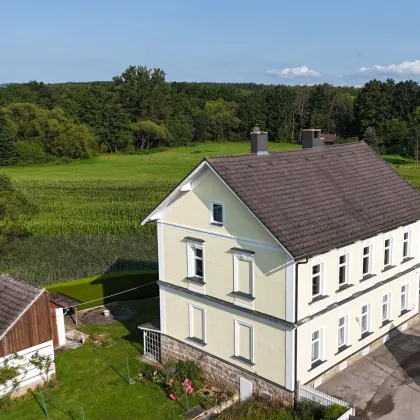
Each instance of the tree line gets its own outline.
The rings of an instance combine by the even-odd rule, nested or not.
[[[339,139],[366,138],[377,150],[413,155],[415,140],[420,132],[420,85],[414,81],[398,82],[373,80],[360,89],[352,87],[334,87],[328,84],[308,86],[265,85],[252,83],[201,83],[167,82],[164,70],[130,66],[120,75],[107,82],[48,84],[36,82],[13,84],[0,88],[0,164],[41,163],[59,159],[87,158],[98,153],[141,153],[145,150],[163,146],[185,145],[191,142],[228,140],[233,141],[246,141],[255,122],[268,132],[271,142],[299,142],[301,128],[320,128],[326,133],[336,133]]]

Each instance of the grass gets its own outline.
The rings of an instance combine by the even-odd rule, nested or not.
[[[145,285],[158,280],[158,274],[156,270],[150,270],[146,271],[133,271],[110,273],[99,276],[95,276],[62,283],[55,284],[45,287],[51,293],[61,292],[83,302],[96,301],[89,304],[79,306],[78,309],[85,309],[101,305],[104,303],[103,297],[111,295],[140,286]],[[115,301],[121,301],[150,298],[158,296],[158,288],[156,283],[104,300],[106,304]]]
[[[157,245],[156,236],[146,237],[135,235],[91,236],[76,235],[72,236],[32,236],[15,238],[2,256],[0,264],[1,270],[36,284],[44,285],[107,273],[132,270],[157,269]]]
[[[122,419],[163,420],[182,419],[185,411],[185,399],[174,402],[167,398],[161,388],[154,384],[146,383],[127,384],[126,364],[125,357],[130,357],[131,377],[142,367],[140,363],[132,359],[138,356],[139,352],[142,348],[141,334],[137,327],[140,323],[146,322],[158,312],[158,302],[151,301],[141,302],[137,301],[125,303],[136,312],[135,317],[124,323],[118,323],[107,325],[90,325],[80,329],[91,335],[110,334],[116,343],[111,347],[104,348],[91,344],[86,344],[74,350],[58,355],[56,359],[56,364],[60,386],[50,392],[52,396],[47,396],[47,406],[51,420],[82,419],[72,410],[73,418],[68,413],[68,407],[58,403],[52,397],[58,398],[66,403],[78,408],[84,407],[85,419],[96,419],[107,420]],[[38,401],[33,396],[29,396],[25,399],[17,403],[11,411],[1,414],[1,420],[41,420],[45,418]],[[191,406],[198,404],[200,401],[198,397],[194,397]]]

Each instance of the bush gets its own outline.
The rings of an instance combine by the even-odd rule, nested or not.
[[[53,160],[52,157],[47,156],[42,145],[28,141],[16,141],[16,147],[18,154],[18,164],[36,164],[45,163]]]
[[[11,393],[8,393],[3,396],[0,397],[0,412],[5,412],[11,409],[13,404],[12,401],[11,397]]]
[[[175,372],[175,378],[181,381],[187,378],[193,383],[196,389],[200,389],[203,386],[204,380],[203,374],[201,368],[193,361],[181,361],[181,360],[177,362]]]
[[[336,420],[348,410],[346,407],[341,406],[337,404],[333,404],[325,409],[323,417],[323,420]]]

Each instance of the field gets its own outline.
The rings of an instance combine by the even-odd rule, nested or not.
[[[206,156],[248,153],[249,143],[213,143],[198,144],[194,147],[181,147],[146,155],[102,155],[90,160],[78,161],[69,164],[32,167],[15,167],[6,169],[14,182],[39,208],[39,213],[35,218],[21,227],[21,235],[13,240],[0,261],[0,269],[35,283],[48,284],[111,272],[128,270],[157,269],[155,227],[152,223],[142,228],[139,223],[151,209],[196,165]],[[420,189],[420,170],[416,170],[412,161],[398,156],[383,156],[403,176],[416,187]],[[269,151],[278,151],[300,148],[293,144],[270,143]]]
[[[32,167],[15,167],[6,169],[14,182],[39,208],[38,215],[21,227],[21,236],[14,239],[0,262],[0,269],[32,282],[44,285],[111,272],[127,270],[157,269],[155,227],[152,223],[142,228],[139,223],[157,203],[196,165],[206,156],[248,153],[250,143],[212,143],[198,144],[194,147],[181,147],[146,155],[102,155],[90,160],[77,161],[69,164]],[[269,147],[272,152],[296,148],[298,145],[273,143]]]

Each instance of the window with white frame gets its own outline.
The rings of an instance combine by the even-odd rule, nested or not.
[[[384,267],[390,266],[392,262],[392,238],[386,238],[384,242]]]
[[[210,204],[210,223],[221,226],[223,226],[224,222],[224,218],[223,203],[219,202],[211,201]]]
[[[369,332],[370,330],[370,321],[371,315],[370,304],[366,304],[361,307],[360,327],[362,335]]]
[[[371,261],[372,247],[373,246],[369,245],[363,247],[362,266],[362,275],[365,276],[371,273]]]
[[[401,296],[400,294],[401,300],[401,312],[409,310],[409,284],[406,284],[401,286]]]
[[[411,231],[405,231],[403,235],[403,258],[408,258],[410,255],[411,235]]]
[[[349,274],[348,275],[349,267],[349,256],[348,254],[344,254],[340,256],[339,257],[338,275],[339,279],[339,286],[341,286],[347,283]]]
[[[254,289],[254,260],[253,255],[238,252],[234,252],[234,292],[237,292],[253,297]]]
[[[382,296],[382,321],[383,323],[390,320],[390,308],[391,294],[389,293]]]
[[[204,248],[203,244],[191,242],[187,244],[188,246],[188,278],[196,278],[201,279],[204,283]]]
[[[323,265],[324,264],[321,263],[314,265],[312,267],[311,288],[312,286],[312,296],[313,298],[321,295],[322,293],[322,283],[323,269]]]
[[[339,348],[340,348],[347,345],[348,343],[348,316],[343,316],[338,319],[337,334],[338,349]]]
[[[313,364],[321,361],[322,359],[322,341],[323,329],[318,329],[320,330],[316,330],[311,333],[311,364]]]
[[[206,331],[205,308],[193,304],[189,304],[189,338],[202,343],[206,343]]]
[[[239,320],[235,320],[235,357],[243,360],[249,363],[254,363],[254,329],[253,325]]]

